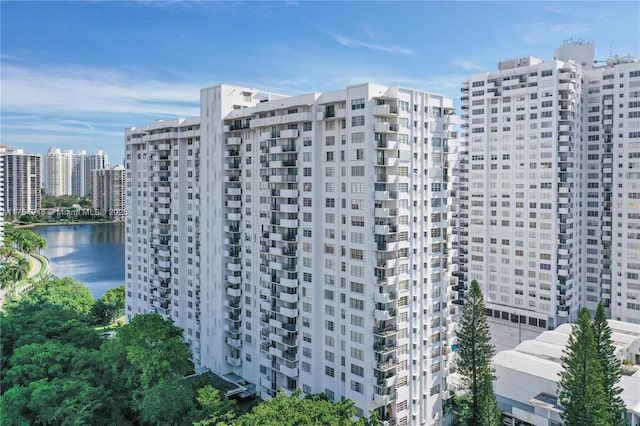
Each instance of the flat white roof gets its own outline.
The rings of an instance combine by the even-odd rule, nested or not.
[[[525,374],[558,383],[562,369],[561,359],[572,329],[572,324],[563,324],[551,331],[545,331],[533,339],[524,341],[513,349],[501,351],[494,356],[493,363],[494,367],[511,370],[516,374]],[[612,330],[612,340],[619,350],[636,352],[640,346],[640,325],[609,320],[609,325]],[[627,410],[640,416],[640,369],[636,368],[633,374],[623,374],[620,379],[620,385],[623,390],[621,396],[625,403]],[[527,404],[530,401],[520,401]]]

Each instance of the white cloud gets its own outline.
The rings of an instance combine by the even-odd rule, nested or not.
[[[118,71],[81,68],[61,68],[49,70],[32,69],[3,63],[2,76],[2,110],[8,112],[68,115],[72,112],[74,117],[91,113],[167,114],[185,116],[198,115],[200,84],[172,83],[130,76]]]
[[[415,55],[414,51],[410,49],[398,46],[392,45],[387,45],[369,42],[366,42],[352,39],[339,35],[335,34],[331,34],[335,41],[336,41],[343,46],[347,47],[362,48],[396,54],[409,55]]]
[[[483,66],[473,62],[464,60],[456,60],[452,62],[452,65],[462,68],[465,70],[470,71],[482,71],[486,69],[487,67],[483,67]]]

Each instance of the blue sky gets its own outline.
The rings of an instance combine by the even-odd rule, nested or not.
[[[369,81],[415,87],[458,98],[460,82],[470,74],[494,69],[500,60],[529,54],[551,60],[554,49],[572,36],[596,43],[596,59],[607,59],[611,54],[640,56],[640,2],[459,2],[455,1],[393,2],[177,2],[97,2],[47,2],[1,1],[0,10],[1,143],[43,154],[51,146],[67,149],[105,150],[114,164],[123,161],[123,128],[145,124],[159,118],[198,115],[199,89],[222,81],[290,95],[339,89],[347,85]]]

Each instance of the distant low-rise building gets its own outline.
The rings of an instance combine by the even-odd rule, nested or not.
[[[40,154],[32,153],[26,153],[20,149],[11,149],[5,145],[0,147],[0,154],[4,167],[4,174],[2,178],[3,185],[2,189],[4,198],[4,213],[18,216],[32,212],[41,208],[41,158]]]
[[[562,409],[558,402],[557,393],[562,368],[561,359],[572,329],[572,324],[564,324],[551,331],[545,331],[533,340],[526,340],[513,349],[499,352],[494,358],[493,364],[497,378],[494,388],[500,409],[512,422],[502,424],[520,425],[553,426],[562,424],[560,416]],[[627,410],[627,421],[632,426],[640,425],[640,335],[640,325],[612,320],[608,320],[612,333],[612,340],[616,350],[616,356],[633,364],[633,367],[625,367],[619,383],[623,390],[621,395]]]
[[[95,210],[105,212],[106,215],[113,219],[117,219],[122,220],[125,215],[125,170],[123,166],[118,165],[100,169],[93,170],[91,174],[92,198],[92,205]]]

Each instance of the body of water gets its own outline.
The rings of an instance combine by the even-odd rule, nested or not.
[[[125,262],[124,223],[109,223],[107,224],[61,225],[36,227],[32,229],[47,240],[47,247],[42,253],[51,261],[51,274],[61,277],[69,276],[86,285],[96,298],[102,297],[107,290],[124,284],[125,278]]]

